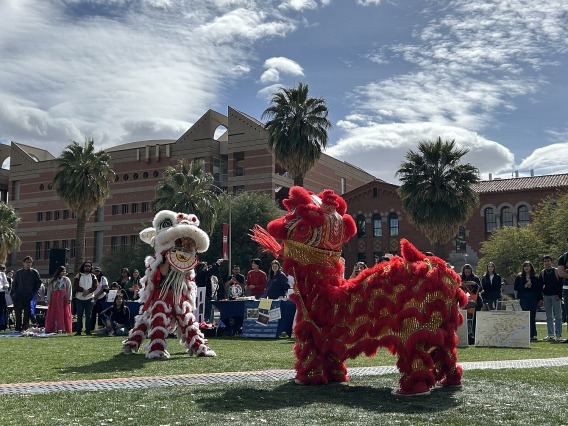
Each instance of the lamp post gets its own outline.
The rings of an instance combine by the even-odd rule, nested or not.
[[[228,252],[229,272],[231,271],[232,263],[232,194],[227,191],[229,190],[224,190],[217,186],[212,184],[211,187],[215,189],[221,193],[225,193],[228,198],[228,233]]]

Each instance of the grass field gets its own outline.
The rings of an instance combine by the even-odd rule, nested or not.
[[[286,381],[237,383],[93,392],[63,392],[40,395],[7,395],[0,398],[0,425],[239,425],[243,424],[286,425],[375,425],[379,424],[426,425],[470,425],[513,424],[568,425],[568,367],[546,368],[465,371],[463,388],[457,391],[437,390],[427,397],[402,398],[391,395],[390,390],[397,387],[398,375],[354,377],[349,383],[307,387],[298,386]],[[119,355],[121,338],[59,336],[45,339],[23,338],[4,338],[0,340],[4,368],[0,369],[0,382],[14,383],[222,372],[293,369],[292,339],[256,340],[236,338],[211,338],[210,345],[219,353],[217,358],[188,358],[176,340],[169,339],[170,360],[147,361],[142,354],[127,356]],[[530,349],[468,348],[459,350],[459,361],[507,360],[568,357],[568,345],[536,341]],[[348,367],[394,365],[395,358],[381,349],[375,358],[361,357],[348,362]],[[544,326],[539,324],[539,335],[544,336]]]

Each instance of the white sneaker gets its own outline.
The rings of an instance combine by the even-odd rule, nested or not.
[[[111,337],[115,335],[114,331],[110,331],[107,335],[109,336],[107,337]]]
[[[555,341],[555,340],[554,336],[548,336],[542,339],[544,341]]]

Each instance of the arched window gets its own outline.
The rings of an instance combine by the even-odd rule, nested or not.
[[[357,231],[357,237],[360,238],[365,238],[366,234],[365,223],[365,219],[364,215],[360,214],[361,215],[358,215],[356,219]]]
[[[382,222],[381,215],[377,214],[376,213],[373,217],[373,236],[376,237],[381,237],[382,235]]]
[[[456,237],[456,252],[460,253],[462,252],[466,252],[466,236],[465,227],[463,226],[459,226],[458,231]]]
[[[528,206],[524,205],[520,206],[519,206],[517,211],[518,225],[520,227],[524,227],[528,225],[529,223],[529,211]]]
[[[394,236],[398,236],[399,234],[399,225],[398,216],[396,213],[393,213],[389,214],[389,234],[391,237]]]
[[[497,227],[496,218],[494,211],[494,209],[490,207],[487,207],[484,212],[485,225],[485,229],[486,233],[494,231]]]
[[[503,207],[501,210],[501,227],[508,226],[513,226],[513,216],[510,207]]]

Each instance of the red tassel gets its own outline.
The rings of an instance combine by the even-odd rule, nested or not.
[[[251,239],[259,244],[263,247],[263,251],[272,253],[276,258],[279,257],[279,253],[283,246],[263,228],[259,225],[255,224],[254,228],[250,230],[252,232],[249,235]]]

